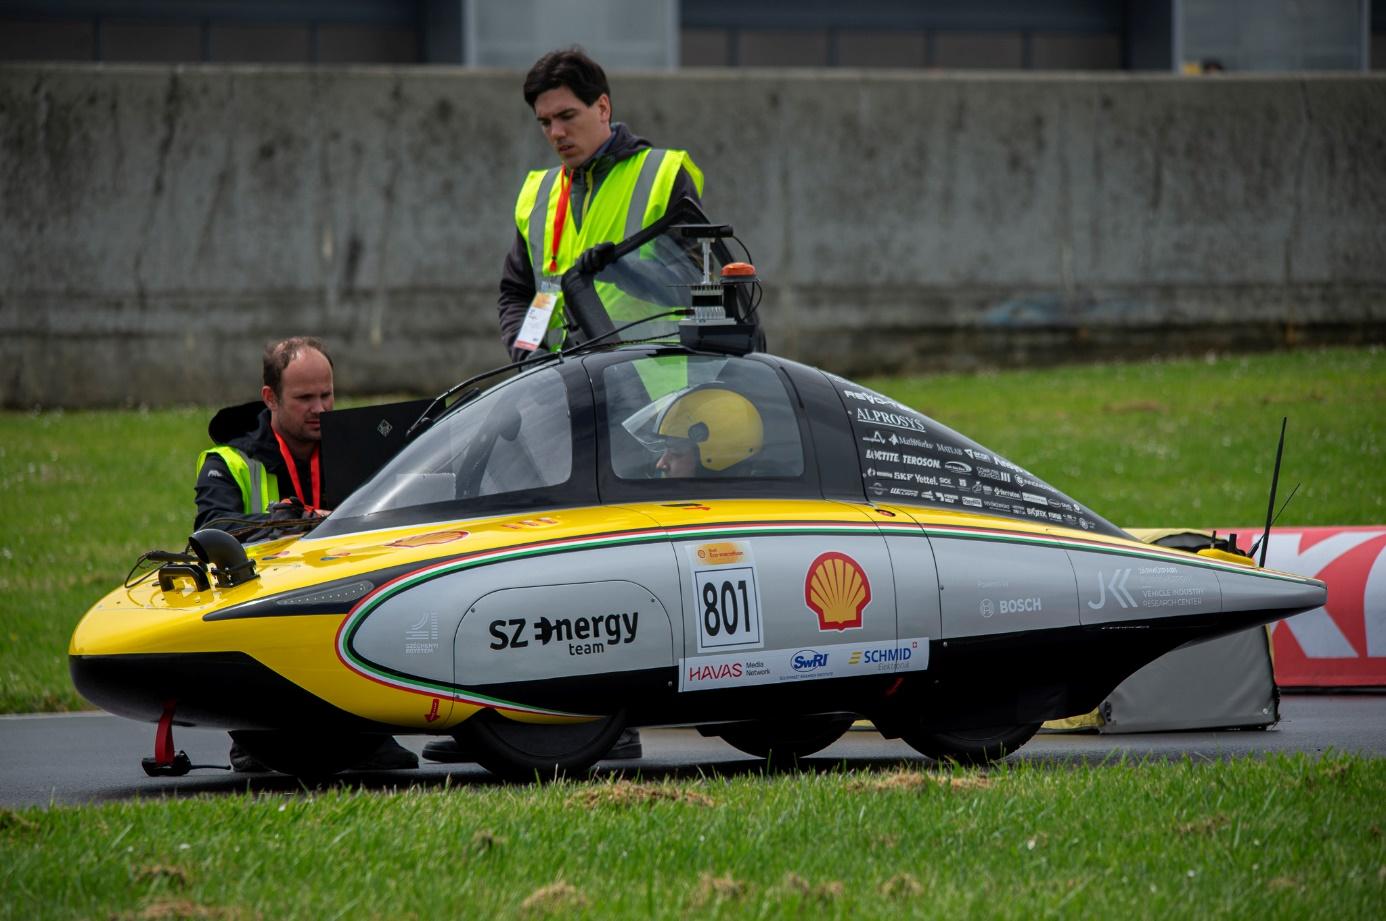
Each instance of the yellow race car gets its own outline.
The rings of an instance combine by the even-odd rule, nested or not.
[[[1020,747],[1046,719],[1088,711],[1131,673],[1176,646],[1312,609],[1326,600],[1323,582],[1261,568],[1229,543],[1192,552],[1143,544],[1080,503],[962,434],[882,395],[829,373],[756,351],[754,275],[725,255],[728,232],[685,206],[617,248],[601,272],[566,276],[570,348],[514,367],[500,383],[455,388],[421,419],[409,443],[314,530],[244,547],[224,531],[198,531],[188,553],[162,554],[160,568],[101,599],[78,625],[69,647],[72,676],[81,694],[112,713],[160,724],[154,764],[173,771],[172,725],[223,726],[270,767],[315,776],[346,768],[389,733],[451,734],[488,769],[523,778],[585,768],[602,757],[626,726],[693,725],[754,756],[795,757],[825,748],[860,717],[932,757],[987,761]]]

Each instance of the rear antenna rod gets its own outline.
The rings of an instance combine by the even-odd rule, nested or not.
[[[1278,520],[1295,496],[1302,483],[1297,483],[1285,501],[1281,504],[1280,509],[1276,512],[1275,517],[1272,522],[1272,526]],[[1258,548],[1261,546],[1262,541],[1259,537],[1250,550],[1249,555],[1254,557]]]
[[[1269,532],[1274,519],[1275,500],[1280,470],[1288,418],[1282,416],[1282,427],[1277,448],[1267,512],[1266,525],[1260,542],[1260,559],[1258,565],[1264,569],[1268,545]]]

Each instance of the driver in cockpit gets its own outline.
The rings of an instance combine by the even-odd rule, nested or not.
[[[699,386],[686,391],[669,404],[659,419],[655,445],[663,450],[655,464],[657,475],[664,478],[679,478],[741,475],[743,469],[739,466],[753,460],[761,451],[764,441],[764,429],[760,413],[747,397],[716,383]]]

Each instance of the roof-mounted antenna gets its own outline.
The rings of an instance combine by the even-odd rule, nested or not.
[[[1258,543],[1261,553],[1258,565],[1264,568],[1268,546],[1269,532],[1275,517],[1275,500],[1282,457],[1288,418],[1283,416],[1281,431],[1278,444],[1268,505],[1266,524],[1262,537]],[[1256,548],[1253,546],[1251,553],[1255,553]]]

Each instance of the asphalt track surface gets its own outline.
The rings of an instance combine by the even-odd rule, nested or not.
[[[98,713],[0,717],[0,806],[15,807],[107,802],[134,798],[293,791],[300,787],[296,779],[278,774],[234,774],[227,770],[200,769],[180,778],[146,778],[139,759],[152,753],[154,726]],[[1199,761],[1302,752],[1317,756],[1332,750],[1386,758],[1386,694],[1285,695],[1279,725],[1267,731],[1208,731],[1118,735],[1041,733],[1010,759],[1054,766],[1099,765],[1122,759],[1169,761],[1187,757]],[[654,729],[642,731],[644,754],[638,761],[606,761],[595,768],[598,777],[672,778],[745,774],[764,770],[764,763],[689,729]],[[818,755],[803,761],[800,770],[878,769],[929,762],[900,741],[883,740],[875,731],[853,731]],[[488,785],[500,782],[476,764],[443,765],[424,762],[418,771],[344,772],[329,783],[364,789]],[[228,739],[223,731],[176,728],[175,747],[186,751],[194,764],[227,764]],[[427,737],[399,737],[402,743],[418,752]]]

